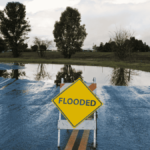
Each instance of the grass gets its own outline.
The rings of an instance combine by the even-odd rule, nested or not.
[[[11,52],[7,52],[9,53],[4,53],[0,54],[0,62],[14,62],[33,63],[44,63],[63,64],[84,65],[93,66],[115,67],[129,68],[139,70],[150,72],[150,54],[149,52],[141,53],[135,53],[132,58],[132,61],[122,61],[116,60],[111,52],[107,53],[97,52],[79,52],[74,55],[72,55],[71,59],[67,59],[63,58],[63,54],[62,56],[59,52],[47,52],[45,58],[40,58],[37,54],[36,52],[26,52],[22,53],[22,56],[18,58],[13,58]]]

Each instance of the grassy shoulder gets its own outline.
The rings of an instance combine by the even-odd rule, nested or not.
[[[42,63],[61,64],[67,64],[78,65],[97,66],[112,67],[116,67],[129,68],[139,70],[150,72],[150,53],[141,53],[135,54],[135,55],[132,59],[132,61],[123,61],[115,60],[113,56],[113,53],[109,53],[91,52],[80,52],[73,55],[71,59],[65,59],[60,53],[56,52],[47,52],[46,57],[44,58],[39,58],[39,56],[34,52],[26,52],[25,54],[24,52],[20,58],[13,58],[11,55],[11,53],[6,53],[0,54],[0,62],[13,62],[32,63]]]

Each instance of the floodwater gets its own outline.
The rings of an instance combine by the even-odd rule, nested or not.
[[[33,64],[13,63],[6,63],[1,63],[0,66],[0,77],[3,77],[1,83],[1,84],[6,83],[4,84],[6,87],[8,79],[17,79],[15,80],[22,79],[20,80],[26,79],[32,81],[40,81],[48,83],[48,82],[53,84],[56,83],[56,84],[60,83],[61,79],[61,78],[65,78],[65,82],[71,82],[80,77],[85,81],[88,82],[92,82],[94,76],[96,79],[97,85],[104,85],[125,86],[148,86],[150,85],[149,81],[150,77],[150,72],[146,72],[142,71],[129,69],[125,68],[113,68],[107,67],[91,66],[87,66],[67,65],[47,64]]]
[[[125,150],[129,149],[136,150],[140,149],[149,150],[150,145],[149,141],[150,137],[150,132],[149,128],[150,120],[150,72],[139,71],[125,68],[113,68],[107,67],[87,66],[67,65],[45,64],[34,64],[12,63],[1,63],[0,66],[0,137],[0,150],[42,150],[57,150],[57,132],[58,110],[51,101],[59,92],[59,83],[63,77],[65,82],[72,82],[80,77],[86,82],[91,83],[94,77],[96,78],[97,88],[97,95],[104,104],[97,112],[98,116],[97,121],[97,150],[114,150],[121,149]],[[64,149],[71,133],[71,130],[61,130],[60,150]],[[93,131],[90,131],[90,134],[87,149],[92,150],[93,140]],[[83,131],[80,130],[74,148],[75,150],[82,136]]]

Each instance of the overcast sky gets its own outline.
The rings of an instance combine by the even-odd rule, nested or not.
[[[81,25],[85,24],[86,31],[88,34],[85,39],[83,45],[82,49],[90,48],[91,50],[93,43],[99,46],[101,42],[105,43],[109,41],[110,37],[112,37],[114,32],[121,27],[122,29],[126,29],[133,33],[134,31],[134,36],[138,39],[140,39],[147,44],[150,45],[150,16],[149,18],[150,10],[150,0],[18,0],[17,2],[23,3],[26,7],[26,18],[29,18],[32,32],[31,30],[28,35],[30,38],[26,41],[30,48],[30,45],[33,45],[33,38],[36,36],[44,40],[46,39],[54,41],[53,33],[55,21],[59,21],[60,19],[61,13],[65,10],[68,5],[73,8],[77,8],[81,16]],[[0,10],[3,10],[4,8],[10,0],[0,0]]]

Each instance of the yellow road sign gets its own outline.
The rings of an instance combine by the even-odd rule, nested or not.
[[[73,128],[77,127],[78,125],[94,113],[99,107],[103,105],[103,104],[98,98],[86,84],[80,78],[75,81],[69,86],[56,96],[56,97],[52,99],[52,101],[59,110],[70,123],[71,124]],[[91,87],[92,89],[92,86]]]

